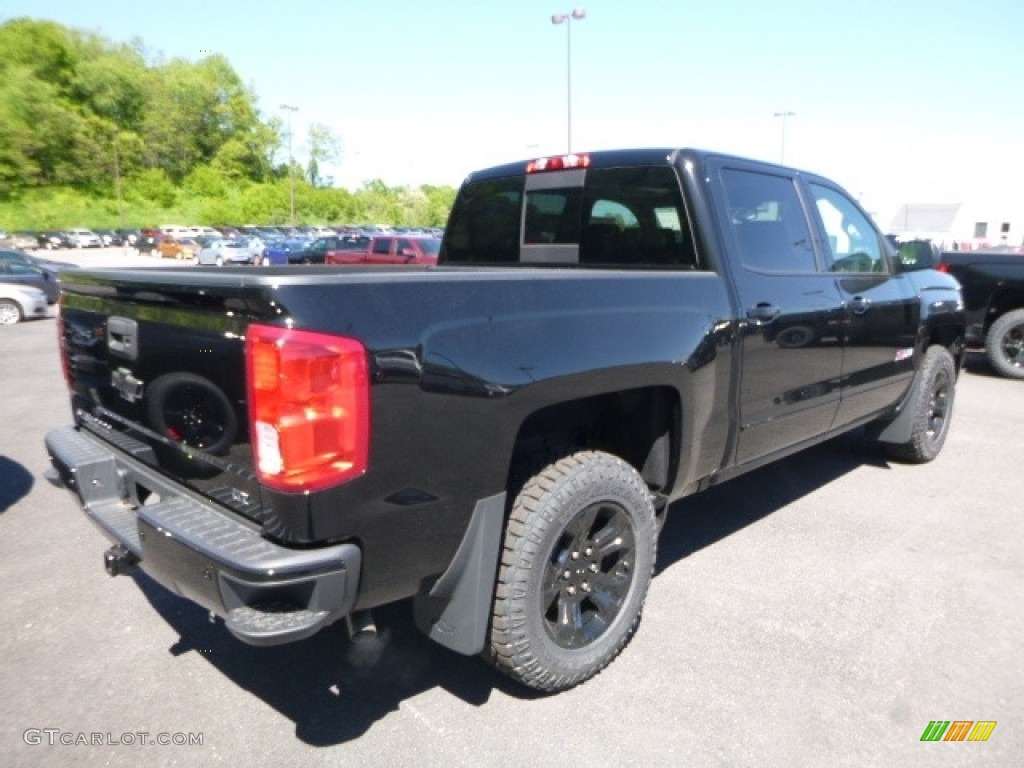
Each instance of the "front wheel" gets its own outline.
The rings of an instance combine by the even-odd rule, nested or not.
[[[4,325],[15,324],[22,320],[22,312],[20,307],[16,302],[6,299],[0,299],[0,325]]]
[[[945,347],[935,345],[927,348],[916,385],[906,406],[910,410],[912,422],[910,439],[906,443],[886,445],[890,454],[895,458],[914,463],[925,463],[937,457],[942,448],[949,430],[955,395],[956,370],[952,355]]]
[[[635,632],[653,573],[657,535],[654,508],[646,485],[634,468],[614,456],[585,450],[552,463],[528,480],[515,500],[509,517],[493,605],[488,658],[498,669],[527,686],[547,692],[566,690],[596,675],[620,653]]]
[[[993,368],[1001,375],[1012,378],[1024,379],[1024,308],[1005,313],[993,323],[986,336],[986,356]]]

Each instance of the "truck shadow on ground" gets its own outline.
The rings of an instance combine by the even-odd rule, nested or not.
[[[32,475],[25,467],[5,456],[0,456],[0,515],[20,500],[29,494],[34,484],[34,479]]]
[[[765,466],[740,477],[679,501],[671,507],[660,539],[656,575],[687,556],[733,534],[866,464],[885,468],[889,463],[883,447],[866,439],[860,429]]]
[[[968,350],[964,357],[963,370],[973,375],[985,377],[1010,380],[998,373],[987,359],[986,354],[983,350]]]
[[[199,653],[219,672],[294,722],[297,739],[314,746],[329,746],[355,739],[409,700],[438,686],[473,706],[483,706],[495,691],[523,700],[540,696],[501,676],[481,660],[457,655],[431,642],[414,627],[410,600],[374,610],[380,633],[375,641],[350,640],[343,621],[302,642],[262,649],[243,644],[228,633],[220,620],[211,622],[204,610],[162,588],[142,573],[133,576],[148,600],[181,637],[169,650],[172,654]],[[847,473],[875,460],[876,456],[857,435],[837,439],[683,501],[671,510],[661,540],[658,564],[659,573],[682,558],[732,534]]]

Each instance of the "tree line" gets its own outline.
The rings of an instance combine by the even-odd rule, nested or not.
[[[443,226],[456,190],[448,186],[390,187],[378,178],[353,191],[323,185],[319,171],[324,164],[340,159],[341,143],[326,125],[311,125],[308,138],[309,160],[306,169],[274,161],[287,138],[281,117],[262,118],[255,94],[245,86],[224,55],[211,54],[195,62],[149,55],[142,39],[117,44],[95,33],[68,28],[51,21],[17,18],[0,25],[0,227],[8,229],[42,229],[68,226],[139,227],[172,220],[198,224],[253,223],[284,224],[290,217],[290,169],[294,172],[297,219],[302,223],[381,223]]]

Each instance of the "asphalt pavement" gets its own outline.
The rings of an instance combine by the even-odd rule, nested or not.
[[[952,431],[941,457],[924,467],[891,463],[854,433],[674,505],[661,539],[658,567],[638,633],[621,657],[592,681],[558,696],[537,696],[519,688],[476,659],[460,657],[431,643],[414,629],[407,602],[377,613],[382,632],[379,644],[351,643],[341,624],[295,645],[265,649],[245,647],[199,609],[140,575],[109,579],[100,562],[107,543],[69,494],[47,484],[43,434],[71,419],[52,318],[0,328],[0,584],[2,687],[0,763],[18,766],[465,766],[469,768],[517,766],[1019,766],[1024,752],[1024,524],[1020,499],[1024,383],[996,377],[974,356],[959,381]],[[987,741],[920,741],[932,721],[995,721]]]

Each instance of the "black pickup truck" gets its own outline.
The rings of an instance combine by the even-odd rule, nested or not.
[[[1024,380],[1024,254],[1010,252],[966,251],[949,251],[941,254],[936,268],[953,276],[962,284],[967,322],[966,340],[969,347],[984,348],[985,354],[993,369],[1003,376]]]
[[[906,271],[869,218],[844,190],[819,175],[695,150],[649,149],[571,155],[512,164],[472,173],[458,191],[437,267],[246,268],[75,272],[64,277],[59,342],[75,422],[46,436],[55,481],[71,489],[113,544],[104,557],[111,575],[139,566],[165,587],[212,611],[242,641],[266,645],[302,639],[343,618],[353,627],[372,626],[369,609],[411,597],[416,622],[431,638],[465,655],[481,654],[508,675],[539,690],[561,691],[595,675],[623,649],[636,628],[654,568],[658,533],[669,503],[862,425],[902,460],[924,463],[938,455],[949,430],[966,326],[956,280],[933,270]]]

